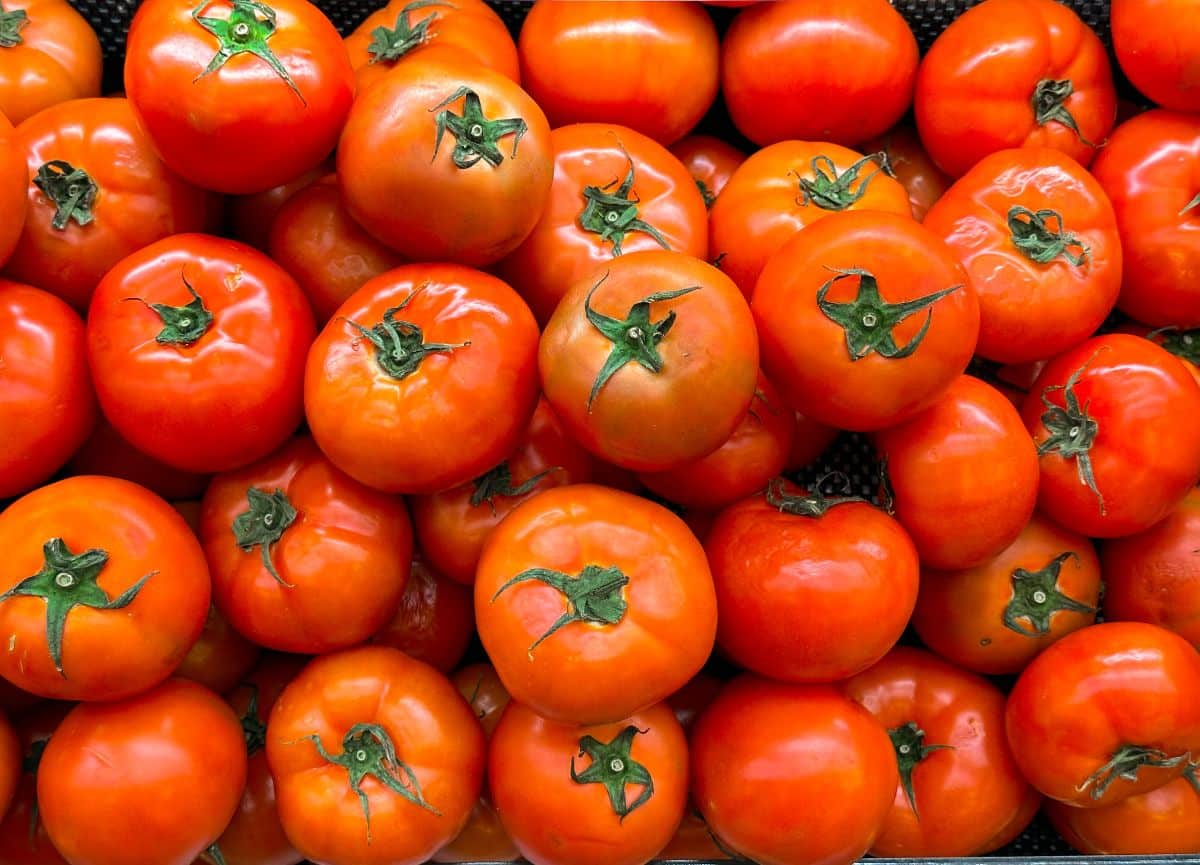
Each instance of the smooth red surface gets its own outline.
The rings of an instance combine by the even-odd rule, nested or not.
[[[413,658],[424,662],[447,674],[462,660],[474,634],[474,616],[473,597],[469,588],[446,578],[418,557],[413,560],[408,582],[393,615],[372,637],[372,642],[400,649]]]

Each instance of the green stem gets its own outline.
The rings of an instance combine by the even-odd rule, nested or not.
[[[630,813],[650,800],[654,793],[653,779],[648,769],[633,759],[631,751],[635,735],[648,733],[630,724],[608,743],[603,743],[588,734],[579,739],[579,757],[588,756],[592,761],[583,772],[577,772],[574,756],[571,761],[570,776],[572,781],[579,785],[595,783],[602,785],[606,790],[612,809],[621,822]],[[641,786],[641,792],[631,803],[627,798],[626,789],[628,785]]]
[[[470,505],[475,508],[487,502],[493,515],[496,515],[495,498],[500,497],[519,497],[531,492],[542,480],[555,471],[562,471],[561,467],[551,467],[514,486],[508,461],[504,461],[474,481],[474,489],[470,499]]]
[[[3,0],[0,0],[0,48],[13,48],[23,43],[19,31],[29,23],[27,12],[23,9],[5,10]]]
[[[914,721],[888,730],[897,760],[902,788],[915,817],[920,820],[915,797],[913,774],[916,767],[932,753],[942,750],[953,750],[953,746],[945,745],[928,745],[924,743],[925,733]]]
[[[52,160],[40,166],[33,180],[34,184],[57,209],[50,225],[57,231],[64,231],[72,220],[79,226],[86,226],[94,220],[93,207],[99,188],[93,178],[84,170],[62,160]]]
[[[800,206],[806,206],[811,203],[824,210],[841,211],[850,208],[864,196],[872,179],[880,172],[890,173],[890,166],[885,155],[880,153],[862,157],[843,172],[839,173],[832,159],[824,155],[817,155],[810,162],[812,177],[804,177],[793,171],[800,189]],[[875,166],[875,170],[860,178],[863,168],[869,165]]]
[[[139,302],[157,314],[164,326],[156,336],[156,342],[163,345],[190,346],[199,341],[212,327],[214,320],[213,314],[208,310],[200,296],[184,275],[182,282],[192,297],[190,302],[181,306],[174,306],[158,303],[150,303],[139,297],[129,297],[124,300]]]
[[[391,29],[381,26],[374,29],[371,34],[372,40],[367,48],[370,65],[382,62],[394,62],[430,39],[429,28],[438,17],[436,12],[427,16],[415,25],[411,25],[410,14],[417,10],[433,6],[439,6],[451,9],[458,8],[442,0],[414,0],[402,8],[398,14],[395,26]]]
[[[774,478],[768,484],[765,496],[767,503],[782,513],[813,518],[821,517],[832,507],[843,504],[857,502],[869,503],[867,499],[848,494],[849,478],[840,472],[832,472],[818,479],[812,492],[807,495],[786,494],[782,478]],[[822,492],[822,487],[835,478],[841,479],[847,494],[840,496],[829,496]]]
[[[257,546],[260,550],[264,567],[279,584],[289,588],[295,587],[280,576],[274,564],[271,549],[298,517],[298,513],[283,490],[278,488],[271,494],[252,487],[247,489],[248,509],[237,516],[232,525],[235,541],[243,552],[250,552]]]
[[[382,370],[394,379],[401,380],[416,372],[426,357],[432,353],[449,352],[470,346],[469,340],[459,344],[425,343],[422,328],[417,324],[395,318],[396,314],[406,309],[419,292],[419,288],[411,294],[400,304],[385,311],[380,323],[369,329],[349,319],[343,319],[375,347],[377,363]]]
[[[461,86],[429,111],[439,111],[436,117],[436,134],[433,160],[437,157],[445,133],[449,131],[456,141],[451,160],[458,169],[468,169],[483,160],[494,168],[500,166],[505,158],[499,148],[499,139],[512,135],[513,139],[510,158],[515,158],[520,140],[528,130],[528,123],[521,117],[490,120],[483,113],[480,97],[467,86]],[[463,98],[463,113],[459,116],[446,106]]]
[[[1064,385],[1051,385],[1046,387],[1040,397],[1046,410],[1040,418],[1049,435],[1038,447],[1037,451],[1039,456],[1054,452],[1066,460],[1074,459],[1080,481],[1090,489],[1097,498],[1101,515],[1106,514],[1104,497],[1098,489],[1089,454],[1100,428],[1098,421],[1089,415],[1090,402],[1081,403],[1074,389],[1095,355],[1071,374]],[[1063,391],[1065,405],[1060,407],[1051,402],[1048,395],[1059,390]]]
[[[1065,551],[1054,558],[1040,570],[1029,571],[1019,567],[1011,572],[1012,597],[1003,612],[1003,624],[1009,629],[1026,637],[1039,637],[1049,634],[1052,616],[1059,611],[1071,611],[1093,616],[1097,610],[1070,597],[1060,590],[1058,584],[1061,568],[1067,559],[1074,559],[1076,568],[1080,567],[1078,554],[1072,551]],[[1020,623],[1019,619],[1026,619],[1031,624],[1028,628]]]
[[[1190,754],[1186,753],[1172,757],[1158,749],[1135,745],[1123,745],[1111,755],[1109,760],[1076,787],[1077,792],[1089,792],[1090,797],[1095,801],[1101,800],[1115,781],[1119,779],[1136,783],[1138,770],[1143,766],[1155,768],[1173,768],[1190,758]]]
[[[530,657],[538,646],[561,628],[573,622],[585,622],[602,625],[614,625],[621,622],[628,607],[623,592],[631,579],[616,566],[604,567],[590,563],[576,576],[545,568],[531,568],[516,575],[499,588],[490,600],[492,604],[508,589],[521,583],[532,581],[543,583],[557,591],[564,597],[568,609],[527,649]]]
[[[603,186],[588,185],[581,191],[586,204],[577,219],[580,227],[585,231],[600,235],[601,241],[611,243],[613,257],[622,255],[622,245],[627,234],[636,231],[647,234],[664,249],[670,250],[668,242],[657,228],[639,217],[640,200],[632,191],[635,180],[635,166],[629,154],[622,145],[620,148],[628,163],[626,175]]]
[[[202,0],[191,12],[192,19],[217,39],[218,49],[205,70],[196,77],[195,82],[217,71],[233,57],[242,54],[251,54],[263,60],[307,108],[307,103],[290,74],[268,44],[277,29],[277,16],[275,10],[259,0],[231,0],[229,17],[224,19],[201,15],[203,11],[213,4],[215,0]]]
[[[1058,80],[1050,79],[1042,79],[1036,86],[1031,97],[1031,103],[1037,125],[1042,126],[1050,122],[1058,122],[1073,131],[1081,143],[1089,147],[1097,146],[1083,137],[1075,119],[1066,107],[1066,103],[1074,91],[1073,84],[1069,79]]]
[[[1066,231],[1061,215],[1056,211],[1049,209],[1034,211],[1018,205],[1010,208],[1007,218],[1012,244],[1033,262],[1045,265],[1061,255],[1075,267],[1084,264],[1090,254],[1090,249],[1073,234]],[[1051,226],[1051,220],[1055,223],[1057,227]],[[1078,249],[1078,253],[1071,250]]]

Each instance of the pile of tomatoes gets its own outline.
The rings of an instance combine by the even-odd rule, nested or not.
[[[1200,852],[1200,76],[1200,18],[1185,0],[1113,0],[1111,37],[1122,72],[1154,108],[1119,100],[1105,47],[1071,9],[1052,0],[984,0],[950,24],[925,55],[887,0],[781,0],[719,13],[694,3],[537,0],[515,39],[484,0],[392,0],[345,37],[307,0],[144,0],[128,32],[123,94],[103,96],[97,36],[65,0],[0,0],[0,815],[0,865],[405,865],[523,858],[534,865],[640,865],[654,858],[748,859],[768,865],[845,865],[861,856],[970,857],[1005,847],[1042,811],[1073,847],[1087,853]],[[841,432],[874,451],[871,471],[814,473]],[[694,134],[720,94],[739,141]]]

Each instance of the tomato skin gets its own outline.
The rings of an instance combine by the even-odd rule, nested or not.
[[[895,755],[886,731],[868,712],[828,685],[797,685],[772,682],[747,674],[733,680],[697,722],[691,737],[692,792],[697,806],[713,831],[729,849],[766,865],[819,865],[854,861],[870,848],[892,806],[898,780]]]
[[[1143,337],[1165,348],[1178,358],[1200,385],[1200,367],[1196,365],[1200,358],[1200,339],[1186,330],[1182,331],[1178,327],[1154,328],[1134,322],[1126,322],[1116,327],[1116,332],[1127,333]]]
[[[786,473],[794,472],[810,465],[822,455],[838,436],[839,432],[836,428],[825,425],[797,412],[795,416],[796,428],[792,447],[784,468]]]
[[[1099,495],[1082,482],[1076,457],[1049,450],[1040,460],[1039,508],[1064,527],[1097,538],[1111,538],[1142,531],[1162,519],[1185,497],[1200,475],[1200,430],[1190,424],[1177,424],[1172,420],[1200,414],[1200,387],[1176,357],[1148,340],[1123,333],[1093,338],[1047,363],[1021,409],[1025,424],[1039,446],[1052,436],[1042,416],[1047,412],[1043,397],[1056,407],[1064,407],[1064,390],[1046,390],[1065,385],[1071,376],[1082,370],[1073,390],[1081,407],[1098,427],[1087,454]]]
[[[710,654],[716,630],[716,602],[703,549],[684,522],[661,506],[632,495],[590,484],[548,489],[520,505],[491,533],[484,548],[475,585],[476,620],[481,641],[511,696],[545,717],[568,723],[601,723],[623,718],[670,695],[699,671]],[[512,578],[531,568],[547,568],[576,578],[588,565],[617,569],[630,580],[613,594],[626,603],[615,622],[601,626],[577,620],[570,622],[530,649],[568,609],[565,595],[550,585],[531,580],[503,588]]]
[[[989,153],[1014,147],[1037,146],[1058,149],[1087,167],[1115,124],[1117,101],[1108,56],[1098,36],[1070,8],[1051,0],[987,0],[957,17],[934,42],[918,69],[914,103],[916,124],[925,148],[936,163],[952,177],[960,176]],[[1078,131],[1053,116],[1040,125],[1031,102],[1040,82],[1069,81],[1072,89],[1061,105],[1076,124]],[[986,101],[988,110],[980,112],[980,101]]]
[[[684,815],[688,782],[688,753],[685,735],[666,703],[658,703],[616,722],[585,726],[561,724],[547,719],[516,701],[504,712],[493,736],[489,756],[488,774],[497,811],[523,857],[534,865],[640,865],[655,857],[671,838]],[[584,736],[608,745],[631,727],[635,729],[627,759],[643,766],[654,784],[651,797],[621,817],[611,803],[603,783],[573,782],[571,769],[583,775],[590,764],[584,753]],[[626,808],[647,788],[631,780],[624,788]]]
[[[139,451],[122,437],[107,420],[101,417],[90,437],[77,449],[67,464],[67,471],[73,475],[100,474],[124,479],[144,487],[169,501],[200,499],[207,487],[210,476],[175,469]]]
[[[1046,813],[1057,832],[1078,852],[1089,855],[1146,855],[1194,852],[1200,845],[1200,799],[1193,782],[1186,778],[1178,778],[1146,794],[1130,797],[1114,805],[1103,808],[1078,808],[1051,801],[1046,804]]]
[[[260,655],[260,647],[239,634],[220,613],[215,605],[210,607],[201,634],[175,672],[177,676],[194,681],[218,693],[223,693],[234,687],[258,662]]]
[[[917,42],[905,19],[886,0],[845,0],[833,6],[818,0],[788,0],[754,5],[736,15],[722,43],[721,69],[722,89],[734,124],[742,134],[762,146],[785,140],[825,141],[852,146],[888,130],[903,116],[911,104],[919,59]]]
[[[317,657],[286,687],[272,711],[267,732],[267,758],[275,783],[278,808],[284,830],[298,851],[310,860],[330,862],[352,861],[366,865],[418,865],[455,837],[465,824],[481,789],[485,756],[484,734],[467,704],[444,675],[396,650],[384,647],[363,647]],[[440,816],[400,796],[369,775],[362,788],[369,801],[370,843],[362,804],[351,787],[347,769],[323,759],[310,736],[316,736],[331,756],[339,756],[348,733],[358,724],[376,725],[391,739],[397,759],[412,768],[424,799]]]
[[[333,160],[330,159],[289,181],[262,192],[226,198],[226,220],[229,234],[232,238],[243,242],[265,252],[268,248],[270,230],[280,209],[293,195],[333,172]]]
[[[23,152],[17,142],[13,125],[0,112],[0,213],[5,213],[5,219],[0,225],[0,269],[4,266],[12,254],[22,233],[27,207],[26,187],[30,183]]]
[[[1187,767],[1187,757],[1172,767],[1135,766],[1135,781],[1110,771],[1111,783],[1104,787],[1103,766],[1125,745],[1149,748],[1169,757],[1196,752],[1200,744],[1200,657],[1189,643],[1170,631],[1146,623],[1118,622],[1095,625],[1069,634],[1045,650],[1025,668],[1009,696],[1006,725],[1009,742],[1020,769],[1030,783],[1048,797],[1077,807],[1094,808],[1115,804],[1133,795],[1146,793],[1181,775]]]
[[[44,543],[60,537],[74,557],[96,548],[110,555],[99,571],[97,584],[109,600],[118,598],[142,578],[151,575],[124,608],[102,609],[77,602],[67,613],[61,650],[62,674],[56,668],[47,639],[47,601],[44,596],[12,596],[0,605],[0,630],[8,636],[9,651],[0,656],[0,675],[27,691],[52,699],[115,700],[147,690],[173,673],[201,632],[210,601],[208,572],[198,542],[181,516],[157,496],[127,481],[87,475],[59,481],[25,495],[0,514],[0,545],[7,552],[0,578],[0,589],[8,590],[45,568]],[[76,586],[88,581],[79,564],[65,569],[76,576]]]
[[[1200,29],[1188,13],[1192,7],[1174,0],[1114,0],[1111,6],[1111,23],[1113,47],[1121,69],[1139,91],[1164,108],[1187,112],[1200,111],[1200,78],[1194,59],[1200,51]]]
[[[747,154],[727,142],[709,135],[696,134],[687,136],[671,146],[670,151],[685,167],[693,177],[705,201],[707,207],[711,207],[738,166],[747,159]]]
[[[402,266],[369,281],[339,309],[338,316],[325,327],[309,353],[304,389],[307,419],[314,438],[333,463],[359,481],[386,492],[430,494],[466,483],[496,465],[516,448],[537,404],[537,327],[527,307],[509,286],[485,273],[457,265],[423,264]],[[404,319],[422,328],[425,341],[458,347],[426,355],[416,371],[398,380],[382,368],[377,350],[348,321],[369,329],[380,324],[386,311],[404,304]]]
[[[589,187],[603,188],[616,181],[607,191],[614,194],[633,168],[633,183],[626,196],[636,208],[637,218],[657,231],[668,249],[702,259],[708,257],[707,216],[704,200],[687,169],[672,154],[654,140],[625,126],[584,122],[561,127],[551,131],[550,141],[554,158],[553,179],[548,200],[536,226],[522,244],[500,263],[498,272],[526,299],[540,324],[546,324],[569,287],[614,261],[615,242],[582,227],[579,220],[588,201],[584,190]],[[620,243],[624,254],[665,248],[650,232],[630,228]]]
[[[934,405],[904,423],[875,434],[873,440],[881,458],[886,459],[888,476],[894,496],[895,516],[914,541],[923,566],[951,570],[973,567],[995,556],[1011,544],[1031,518],[1037,501],[1039,473],[1037,452],[1014,405],[996,389],[978,379],[963,374]]]
[[[989,154],[960,178],[928,213],[923,224],[944,239],[957,255],[980,299],[981,321],[977,354],[1002,363],[1029,362],[1054,356],[1088,338],[1105,320],[1116,303],[1121,287],[1121,246],[1114,211],[1098,181],[1070,157],[1048,148],[1025,147]],[[1057,233],[1068,232],[1072,243],[1044,264],[1030,256],[1046,251],[1044,246],[1027,254],[1016,246],[1010,213],[1015,206],[1033,213],[1017,221],[1026,227],[1045,209],[1057,215],[1048,219],[1047,242]],[[1081,258],[1078,264],[1067,256]]]
[[[18,29],[19,44],[0,49],[0,112],[15,125],[42,110],[63,101],[100,96],[101,91],[102,57],[100,41],[87,20],[66,0],[5,0],[5,12],[25,11],[26,23]]]
[[[1011,544],[994,558],[973,567],[949,572],[923,567],[920,588],[912,624],[926,646],[957,665],[985,675],[1017,674],[1040,652],[1061,637],[1093,623],[1101,592],[1100,562],[1089,539],[1060,527],[1037,513]],[[1059,566],[1055,586],[1061,594],[1092,611],[1061,608],[1051,611],[1042,628],[1026,614],[1015,616],[1015,628],[1005,624],[1005,611],[1016,597],[1017,572],[1023,570],[1032,574],[1051,566],[1057,557],[1070,553]]]
[[[412,561],[410,575],[402,596],[390,620],[372,636],[372,642],[402,650],[410,657],[423,662],[448,675],[462,659],[474,635],[474,611],[472,594],[469,589],[445,577],[417,556]]]
[[[24,712],[13,719],[16,735],[14,742],[15,758],[19,776],[11,807],[7,808],[0,824],[0,861],[6,865],[68,865],[51,843],[43,821],[37,811],[37,770],[41,755],[33,748],[43,748],[70,708],[70,704],[54,702]]]
[[[84,326],[78,315],[60,299],[38,289],[0,279],[0,356],[5,360],[0,367],[0,389],[6,394],[0,405],[0,499],[22,494],[48,479],[86,439],[96,423],[98,413],[86,360]]]
[[[906,188],[914,219],[921,223],[930,208],[939,200],[951,184],[951,180],[933,161],[925,151],[920,139],[912,126],[903,123],[884,134],[861,145],[861,149],[867,153],[880,152],[885,154],[896,179]]]

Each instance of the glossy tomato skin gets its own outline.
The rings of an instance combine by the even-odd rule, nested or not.
[[[42,754],[46,744],[71,707],[68,703],[51,702],[26,711],[12,719],[16,733],[15,758],[20,776],[12,802],[0,823],[0,861],[8,865],[68,865],[51,843],[37,803],[37,776]]]
[[[237,684],[260,659],[260,647],[248,640],[236,631],[214,605],[210,607],[201,634],[175,672],[177,676],[194,681],[218,693],[224,693]]]
[[[687,136],[671,146],[670,151],[691,173],[705,201],[706,206],[710,208],[738,166],[747,159],[747,154],[721,139],[709,135],[698,134]]]
[[[27,207],[26,187],[30,181],[23,152],[18,144],[12,124],[0,112],[0,212],[6,215],[0,226],[0,269],[12,255],[22,233]]]
[[[235,5],[225,0],[213,0],[198,8],[188,0],[153,0],[140,5],[128,32],[124,82],[126,91],[154,143],[171,170],[199,186],[228,194],[252,194],[283,184],[319,164],[334,148],[354,95],[354,75],[340,36],[318,7],[304,0],[277,0],[251,11],[253,21],[238,19],[263,37],[264,52],[275,57],[276,65],[254,51],[238,51],[230,38],[231,55],[213,67],[224,46],[217,34],[235,15]],[[273,33],[262,9],[274,12]],[[237,153],[236,159],[213,159],[220,153]]]
[[[16,45],[6,45],[0,52],[0,112],[16,125],[43,109],[64,101],[100,96],[103,59],[100,42],[88,21],[66,0],[5,0],[5,16],[18,16],[24,12],[24,22],[11,19],[10,26],[16,25]]]
[[[27,585],[27,590],[41,594],[10,596],[0,607],[0,627],[8,637],[9,650],[0,657],[0,675],[27,691],[58,700],[117,700],[143,691],[169,677],[201,633],[210,598],[209,579],[201,548],[183,518],[157,496],[129,482],[97,476],[72,477],[36,490],[9,506],[0,517],[0,540],[6,552],[0,586],[5,592],[47,569],[48,557],[59,570],[52,589],[43,583]],[[48,594],[67,607],[61,646],[61,673],[48,637]],[[143,579],[141,586],[123,606],[104,609],[103,605],[119,600]],[[95,555],[79,562],[78,557],[95,549],[108,554],[96,570]]]
[[[1182,637],[1154,625],[1132,622],[1098,624],[1069,634],[1045,650],[1026,667],[1010,694],[1006,720],[1008,740],[1020,768],[1030,783],[1048,797],[1078,807],[1099,808],[1160,787],[1183,773],[1200,742],[1200,656]],[[1150,749],[1149,764],[1120,765],[1134,780],[1113,769],[1113,759],[1130,748]]]
[[[98,414],[87,365],[83,321],[66,303],[41,290],[0,279],[0,355],[5,359],[0,369],[0,388],[6,395],[0,406],[0,499],[16,496],[47,480],[90,435]]]
[[[783,2],[757,4],[737,15],[723,40],[721,62],[722,89],[734,124],[747,138],[762,146],[785,140],[826,141],[851,146],[882,133],[899,121],[911,104],[918,63],[918,44],[903,16],[884,0],[853,0],[832,5],[816,0],[787,0]]]
[[[905,124],[895,127],[884,134],[861,145],[861,149],[867,153],[880,152],[884,154],[895,177],[907,190],[914,220],[923,221],[927,212],[951,185],[951,181],[932,160],[926,152],[914,128]]]
[[[1111,22],[1113,46],[1120,68],[1139,91],[1164,108],[1187,112],[1200,111],[1200,79],[1193,59],[1200,51],[1200,30],[1188,5],[1172,0],[1114,0],[1111,6]]]
[[[1142,855],[1190,853],[1200,847],[1200,798],[1194,778],[1180,777],[1146,794],[1130,797],[1112,806],[1092,809],[1077,808],[1051,801],[1046,804],[1046,813],[1053,826],[1068,844],[1078,852],[1087,855]]]
[[[1200,387],[1179,360],[1150,341],[1123,333],[1094,338],[1048,362],[1024,403],[1021,414],[1041,453],[1039,507],[1062,526],[1092,537],[1116,537],[1142,531],[1167,516],[1200,477],[1200,428],[1174,421],[1200,413]],[[1096,430],[1077,445],[1053,445],[1078,426],[1090,430]],[[1067,402],[1066,389],[1073,376],[1074,411]],[[1094,482],[1094,489],[1083,481],[1089,466]],[[1086,443],[1091,445],[1078,457],[1072,451]],[[1055,412],[1046,404],[1065,411]]]
[[[203,502],[200,534],[212,574],[214,602],[235,629],[259,645],[283,651],[316,654],[360,644],[385,624],[398,606],[408,577],[413,543],[411,524],[403,502],[356,482],[335,467],[308,437],[299,437],[266,459],[213,480]]]
[[[268,250],[269,234],[275,218],[281,208],[293,195],[333,172],[334,160],[330,159],[284,183],[262,192],[226,198],[226,227],[230,236],[264,252]]]
[[[119,98],[73,100],[50,107],[21,124],[14,135],[26,158],[29,181],[27,186],[28,206],[25,227],[5,271],[10,277],[48,290],[85,312],[95,288],[107,271],[127,256],[171,234],[210,230],[217,214],[217,199],[173,175],[159,158],[127,99]],[[70,206],[70,189],[63,178],[77,168],[88,175],[70,185],[90,183],[95,190],[92,205]]]
[[[981,315],[978,355],[1003,363],[1029,362],[1054,356],[1088,338],[1104,321],[1116,303],[1121,286],[1121,246],[1114,210],[1099,183],[1071,157],[1049,148],[1025,147],[991,153],[962,176],[928,212],[923,224],[944,239],[956,253],[980,299]]]
[[[1100,564],[1092,544],[1087,538],[1062,528],[1037,513],[1011,544],[995,557],[973,567],[952,571],[922,568],[919,595],[911,623],[926,646],[957,665],[987,675],[1017,674],[1042,650],[1064,636],[1094,622],[1101,592]]]
[[[526,305],[508,285],[490,275],[457,265],[422,264],[402,266],[369,281],[340,308],[337,317],[324,328],[310,352],[305,379],[305,406],[309,426],[318,445],[338,467],[361,482],[386,492],[430,494],[466,483],[496,465],[516,448],[536,406],[538,328]],[[353,325],[369,330],[381,341],[385,314],[395,308],[394,321],[406,321],[420,328],[424,346],[442,346],[423,354],[415,370],[388,365],[373,342]]]
[[[101,417],[90,436],[75,452],[67,464],[67,471],[73,475],[99,474],[128,480],[146,488],[169,501],[198,500],[207,488],[209,478],[207,474],[188,472],[173,468],[141,452],[123,438],[107,420]]]
[[[971,567],[985,562],[1009,546],[1032,516],[1037,500],[1039,473],[1037,453],[1016,409],[998,390],[973,376],[961,375],[934,405],[907,421],[873,436],[880,458],[885,459],[894,501],[894,514],[915,543],[923,566],[951,570]]]
[[[546,324],[569,287],[612,262],[619,253],[668,249],[705,260],[707,252],[707,217],[703,198],[685,166],[658,142],[624,126],[583,122],[557,128],[550,135],[554,164],[550,196],[534,230],[500,265],[499,273],[526,299],[540,324]],[[619,222],[632,212],[635,218],[621,231],[608,233],[607,213],[616,213]],[[588,211],[592,198],[602,200],[606,195],[629,201],[628,205],[613,203]]]
[[[983,855],[1009,842],[1023,831],[1038,810],[1041,799],[1020,773],[1010,751],[1005,732],[1005,694],[987,679],[957,668],[927,652],[909,647],[897,647],[878,663],[843,684],[844,694],[868,710],[895,738],[901,772],[909,771],[913,796],[910,802],[904,783],[897,785],[893,805],[871,850],[872,855],[888,857],[938,857]],[[905,755],[898,750],[905,745],[910,749]]]
[[[896,761],[886,730],[869,713],[829,685],[797,685],[772,682],[747,674],[731,682],[697,722],[691,737],[692,794],[700,812],[726,848],[765,865],[853,862],[870,848],[892,806],[898,780]]]
[[[770,259],[758,280],[752,304],[761,342],[764,371],[799,412],[820,422],[843,429],[866,431],[883,429],[905,421],[937,401],[965,369],[975,347],[979,324],[978,299],[947,245],[909,216],[864,211],[833,214],[801,231]],[[916,311],[896,305],[919,301],[921,305]],[[820,306],[823,291],[828,307]]]
[[[409,656],[448,674],[462,659],[474,635],[474,615],[473,598],[470,589],[447,578],[435,570],[418,556],[413,559],[408,582],[390,620],[372,636],[372,642],[402,650]]]
[[[716,630],[716,601],[702,547],[682,520],[663,507],[629,494],[589,484],[549,489],[520,505],[493,531],[485,545],[475,585],[476,622],[482,642],[510,694],[545,717],[568,723],[601,723],[623,718],[670,695],[698,672],[710,654]],[[595,583],[595,619],[591,622],[571,617],[567,592]],[[531,568],[568,575],[562,591],[536,577],[509,584]],[[569,620],[549,634],[561,616]]]
[[[465,824],[481,790],[485,757],[484,734],[467,703],[442,674],[392,648],[364,647],[326,655],[311,662],[286,688],[272,711],[267,730],[267,758],[273,776],[280,818],[288,838],[307,859],[330,862],[351,861],[365,865],[418,865],[455,837]],[[347,768],[320,755],[318,742],[335,761],[349,748],[366,750],[372,762],[382,759],[381,740],[390,743],[395,755],[391,770],[407,776],[399,766],[410,767],[416,781],[405,789],[410,796],[417,789],[425,805],[384,785],[374,773],[362,780],[370,817],[369,832],[363,804],[353,790]]]
[[[172,466],[194,472],[227,471],[244,466],[275,450],[294,432],[302,417],[302,378],[306,354],[315,334],[311,309],[293,278],[264,255],[238,242],[195,234],[175,236],[155,243],[124,259],[99,284],[88,316],[88,354],[102,410],[120,434],[140,450]],[[196,303],[196,296],[211,317],[199,316],[208,325],[202,333],[189,315],[176,315],[196,329],[172,332],[160,313],[146,305],[157,303],[177,308]],[[221,430],[220,435],[196,436],[196,430]]]
[[[1117,101],[1107,54],[1098,36],[1068,7],[1051,0],[987,0],[955,19],[930,47],[918,71],[914,103],[916,123],[926,149],[937,164],[952,177],[959,177],[985,156],[999,150],[1029,145],[1059,149],[1086,167],[1115,124]],[[986,101],[989,110],[979,111],[981,101]]]

